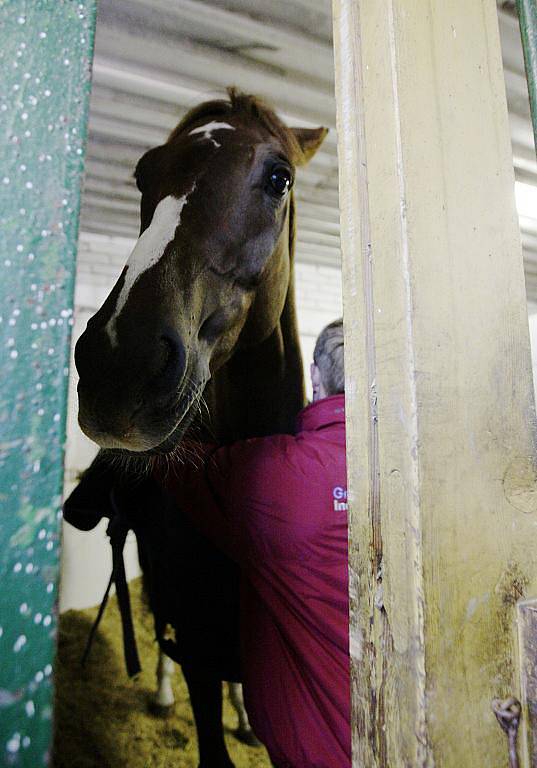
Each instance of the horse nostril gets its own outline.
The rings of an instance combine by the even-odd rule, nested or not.
[[[202,324],[197,335],[199,339],[210,343],[214,342],[221,334],[225,328],[226,324],[226,318],[225,313],[220,310],[217,310],[207,317]]]
[[[131,421],[134,421],[143,410],[146,406],[146,401],[143,397],[138,397],[133,404],[133,407],[131,415]]]
[[[152,380],[152,386],[156,386],[160,390],[167,392],[177,387],[184,373],[186,360],[186,356],[184,347],[178,334],[173,331],[169,331],[161,336],[159,340],[159,351],[160,357],[158,370]]]
[[[159,353],[158,370],[156,374],[157,378],[164,373],[172,361],[174,354],[174,348],[169,339],[163,336],[159,341]]]

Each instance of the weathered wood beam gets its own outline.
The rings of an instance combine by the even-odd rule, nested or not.
[[[353,765],[362,768],[507,766],[507,739],[491,710],[493,697],[521,696],[520,674],[536,659],[517,657],[516,607],[520,599],[537,597],[534,538],[537,514],[535,459],[535,414],[521,246],[513,192],[513,173],[496,8],[493,0],[460,0],[426,4],[404,0],[333,0],[334,15],[346,341],[350,515],[350,551]]]
[[[239,57],[221,52],[212,51],[204,47],[181,41],[171,46],[164,46],[139,34],[131,35],[119,30],[109,30],[101,29],[96,44],[96,57],[117,72],[126,71],[123,62],[128,62],[128,72],[134,73],[135,68],[131,63],[136,62],[136,70],[152,69],[158,73],[158,80],[173,86],[174,77],[188,78],[194,83],[198,83],[199,92],[206,91],[209,98],[214,89],[224,89],[231,84],[260,95],[281,105],[282,109],[291,110],[296,106],[313,120],[333,119],[334,101],[330,85],[326,83],[312,84],[297,77],[290,81],[282,89],[282,79],[285,73],[259,64],[250,68],[245,68]],[[154,99],[159,94],[148,92]]]
[[[259,61],[290,72],[296,71],[313,78],[332,83],[333,79],[333,58],[331,46],[301,34],[289,31],[281,26],[258,21],[245,14],[197,0],[151,0],[151,14],[160,11],[171,14],[177,21],[176,31],[179,35],[183,29],[195,28],[202,29],[204,39],[222,45],[221,41],[227,37],[236,40],[237,50],[247,55],[248,59]],[[133,5],[140,5],[143,11],[148,11],[147,0],[131,0]]]

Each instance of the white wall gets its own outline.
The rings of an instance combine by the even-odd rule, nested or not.
[[[296,290],[297,308],[301,342],[307,387],[307,396],[311,399],[311,384],[309,380],[309,365],[313,356],[313,350],[317,336],[326,325],[342,315],[342,291],[340,270],[329,267],[298,263],[296,267]]]
[[[75,295],[75,304],[68,400],[66,449],[64,483],[65,498],[76,485],[79,473],[89,466],[97,452],[97,447],[81,431],[77,422],[76,370],[73,358],[74,345],[85,328],[88,320],[101,305],[121,271],[121,265],[112,266],[102,244],[82,234],[79,241],[79,254]],[[111,552],[106,533],[107,522],[104,518],[92,532],[80,532],[68,524],[63,524],[61,558],[60,611],[97,605],[103,597],[110,575],[112,564]],[[125,546],[125,562],[128,579],[140,574],[135,540],[131,532]],[[113,250],[117,250],[117,258],[125,260],[132,245],[130,240],[115,245],[112,241],[106,244]]]
[[[106,532],[106,520],[91,532],[80,532],[65,523],[63,533],[62,560],[62,579],[60,597],[60,611],[96,605],[101,599],[107,584],[111,569],[111,555]],[[75,303],[75,320],[73,328],[73,345],[85,328],[87,321],[101,305],[120,273],[135,241],[128,239],[82,233],[80,237]],[[316,337],[324,326],[342,314],[340,270],[299,263],[296,268],[297,308],[307,381],[310,362]],[[76,370],[72,361],[69,389],[65,475],[65,495],[76,485],[78,474],[90,464],[96,452],[96,447],[81,431],[77,423]],[[127,577],[131,578],[139,573],[135,541],[132,535],[126,546]],[[308,397],[312,393],[309,386]]]

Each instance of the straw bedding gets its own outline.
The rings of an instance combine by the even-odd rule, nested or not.
[[[124,669],[119,611],[115,598],[111,598],[95,640],[91,655],[85,668],[81,667],[80,660],[91,624],[98,608],[81,611],[68,611],[60,617],[58,653],[55,669],[56,693],[55,719],[54,768],[196,768],[198,764],[196,735],[186,686],[178,666],[174,682],[176,705],[169,717],[162,719],[151,714],[148,705],[155,686],[155,672],[158,655],[151,616],[142,597],[141,578],[131,583],[131,597],[138,647],[143,669],[137,680],[129,680]],[[241,743],[232,735],[237,723],[236,714],[227,700],[224,704],[224,723],[228,748],[237,768],[269,768],[270,762],[263,748],[252,748]]]

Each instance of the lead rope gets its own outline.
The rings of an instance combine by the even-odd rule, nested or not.
[[[82,666],[85,667],[87,661],[93,644],[94,637],[103,615],[108,601],[110,590],[114,580],[113,571],[112,572],[106,590],[100,605],[98,613],[90,630],[81,661]]]
[[[111,576],[97,615],[90,632],[82,658],[82,665],[85,666],[90,653],[94,638],[105,610],[109,597],[111,586],[115,583],[116,591],[122,626],[124,655],[128,676],[133,677],[140,673],[141,667],[138,655],[130,602],[129,590],[125,572],[123,553],[125,543],[129,528],[121,513],[115,499],[114,488],[109,495],[113,512],[107,531],[111,545],[113,562]]]

